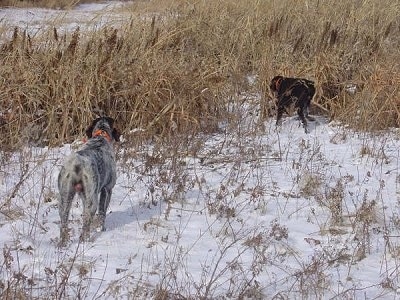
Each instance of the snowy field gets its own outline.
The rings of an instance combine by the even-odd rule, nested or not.
[[[80,243],[81,204],[78,198],[74,202],[70,223],[72,238],[65,248],[58,248],[59,222],[57,203],[57,176],[65,155],[79,148],[80,142],[58,148],[25,147],[19,151],[0,158],[0,280],[0,293],[9,287],[10,299],[25,296],[41,299],[141,299],[167,296],[171,299],[224,299],[229,298],[274,299],[400,299],[400,185],[399,166],[400,132],[395,129],[373,134],[355,132],[340,124],[330,123],[322,116],[316,116],[316,121],[310,123],[310,134],[305,134],[296,117],[286,117],[281,128],[277,130],[273,119],[261,122],[258,116],[260,97],[256,95],[245,95],[230,106],[231,123],[221,122],[217,133],[190,137],[187,149],[182,147],[183,142],[179,137],[167,145],[148,141],[135,148],[127,148],[127,139],[117,146],[118,176],[106,222],[107,232],[94,232],[90,242]],[[0,10],[2,23],[10,11]],[[84,15],[85,5],[75,11]]]
[[[103,3],[89,3],[79,5],[70,10],[58,10],[39,8],[31,8],[27,9],[21,8],[10,8],[0,9],[0,25],[11,27],[18,27],[23,30],[34,36],[37,33],[47,29],[51,29],[54,27],[63,29],[67,31],[74,30],[79,26],[80,28],[95,29],[102,26],[111,25],[115,26],[127,21],[131,16],[130,11],[123,8],[130,2],[110,1],[106,1]]]
[[[79,243],[81,205],[77,198],[71,216],[72,239],[66,248],[57,248],[59,225],[56,195],[56,178],[63,159],[77,144],[54,149],[26,148],[2,161],[0,176],[0,232],[3,254],[0,270],[3,284],[17,280],[26,281],[33,296],[48,297],[121,298],[129,298],[133,295],[152,298],[154,290],[164,290],[184,296],[215,298],[225,295],[270,298],[277,295],[286,298],[395,298],[400,296],[398,273],[400,244],[399,193],[399,135],[397,131],[373,135],[355,132],[334,124],[329,124],[321,117],[311,124],[311,134],[305,134],[295,117],[286,118],[281,129],[276,131],[273,119],[260,125],[250,112],[257,111],[257,98],[248,98],[243,106],[234,108],[241,118],[235,126],[221,126],[221,133],[192,138],[191,147],[186,153],[178,153],[173,145],[161,148],[151,142],[136,149],[125,149],[123,142],[118,149],[118,178],[106,223],[107,231],[94,234],[91,242]]]

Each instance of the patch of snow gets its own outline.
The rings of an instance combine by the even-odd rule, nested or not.
[[[123,6],[129,4],[129,2],[115,1],[107,1],[105,2],[82,4],[77,6],[70,10],[61,10],[38,8],[6,8],[0,9],[0,26],[13,27],[18,27],[29,34],[34,35],[41,31],[54,28],[61,28],[66,31],[73,30],[78,27],[92,29],[107,25],[117,25],[129,19],[129,13],[124,13]]]

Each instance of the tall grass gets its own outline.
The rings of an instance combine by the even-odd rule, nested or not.
[[[34,36],[19,28],[0,28],[2,42],[0,52],[0,141],[3,149],[12,148],[28,141],[37,144],[57,144],[75,139],[96,112],[101,111],[116,118],[126,130],[140,127],[149,135],[168,136],[172,133],[215,129],[218,120],[229,117],[225,111],[226,103],[234,93],[249,91],[246,75],[257,75],[257,91],[262,93],[263,118],[272,100],[267,89],[268,81],[276,74],[307,77],[316,81],[318,89],[315,101],[323,111],[329,111],[330,116],[363,130],[381,129],[399,125],[400,73],[400,8],[398,3],[388,0],[378,1],[297,1],[293,0],[273,1],[251,1],[198,1],[136,1],[131,5],[132,17],[119,28],[105,27],[90,31],[84,28],[65,33],[59,28],[45,29]]]

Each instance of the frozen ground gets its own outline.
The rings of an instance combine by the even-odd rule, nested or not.
[[[76,200],[71,219],[72,239],[67,248],[57,248],[59,222],[56,195],[56,179],[62,160],[76,145],[53,149],[26,148],[2,161],[0,175],[0,238],[4,255],[0,260],[0,286],[24,281],[33,296],[107,298],[141,296],[154,297],[154,291],[165,290],[177,295],[214,298],[224,295],[238,296],[245,293],[251,298],[280,296],[284,298],[383,298],[394,299],[400,297],[398,273],[399,263],[399,135],[397,131],[375,134],[357,133],[338,125],[328,123],[320,116],[311,126],[311,134],[305,134],[295,117],[286,118],[281,129],[276,132],[273,120],[261,124],[251,112],[258,111],[257,98],[247,98],[244,105],[234,109],[242,117],[235,126],[222,125],[220,133],[192,138],[190,149],[184,154],[172,144],[161,148],[151,143],[132,150],[119,146],[118,181],[113,194],[111,206],[106,222],[107,232],[94,234],[91,242],[80,244],[78,240],[81,221],[80,201]]]
[[[70,10],[58,10],[39,8],[31,8],[27,9],[21,8],[6,8],[0,9],[0,26],[13,27],[18,27],[22,30],[26,30],[29,34],[34,35],[41,31],[54,28],[66,30],[72,30],[78,27],[82,28],[93,29],[107,25],[111,25],[115,26],[122,22],[124,22],[131,17],[131,12],[122,8],[130,2],[114,1],[106,1],[102,3],[82,4],[77,6]]]

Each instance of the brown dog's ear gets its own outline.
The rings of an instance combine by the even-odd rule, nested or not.
[[[113,139],[117,142],[121,141],[120,140],[119,137],[120,139],[121,133],[115,128],[113,128],[112,133],[112,135]]]
[[[282,79],[282,76],[278,76],[280,75],[276,76],[273,78],[272,79],[269,85],[269,87],[273,92],[276,91],[276,82],[281,79]]]
[[[276,76],[271,80],[270,85],[270,87],[269,85],[271,91],[276,92],[279,90],[280,82],[281,82],[283,78],[284,77],[279,75],[277,76]]]

